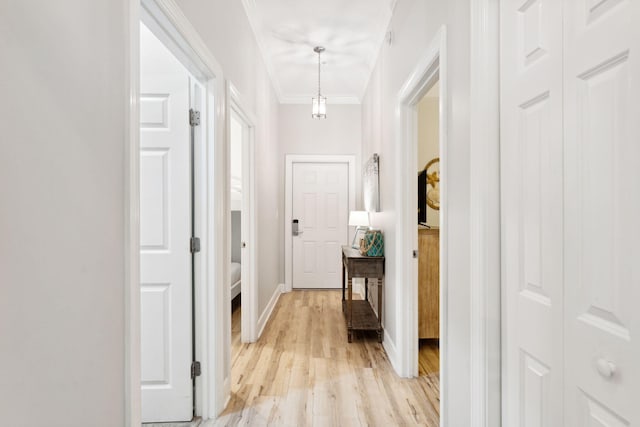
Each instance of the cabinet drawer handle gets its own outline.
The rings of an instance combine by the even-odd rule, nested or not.
[[[600,358],[597,362],[597,369],[601,376],[609,380],[615,374],[616,370],[616,365],[612,362],[606,359]]]

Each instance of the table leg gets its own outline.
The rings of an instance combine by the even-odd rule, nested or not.
[[[382,278],[378,278],[378,316],[378,341],[381,343],[383,340],[382,317],[383,315],[383,305],[384,307],[383,300],[382,290],[384,283],[384,277],[380,277]]]
[[[368,301],[368,278],[365,278],[365,283],[364,281],[365,289],[365,300]]]
[[[348,288],[347,311],[348,311],[347,318],[348,342],[351,343],[352,341],[352,337],[353,333],[352,328],[352,279],[349,275],[348,280]]]
[[[342,267],[342,298],[343,304],[345,300],[345,265],[343,260]],[[344,309],[344,304],[343,305],[343,311]]]

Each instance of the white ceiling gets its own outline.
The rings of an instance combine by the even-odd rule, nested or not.
[[[359,103],[364,93],[380,47],[385,37],[395,0],[242,0],[256,36],[279,100],[283,103],[310,103],[310,98],[317,93],[317,54],[312,50],[316,46],[323,46],[326,50],[322,55],[321,87],[323,96],[327,96],[329,103]]]

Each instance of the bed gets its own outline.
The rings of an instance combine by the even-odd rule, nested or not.
[[[241,291],[241,264],[237,262],[231,262],[230,269],[231,296],[232,301],[237,295],[239,295]]]
[[[237,210],[231,210],[231,223],[232,227],[231,238],[232,242],[231,253],[231,262],[229,274],[229,281],[231,290],[230,295],[232,300],[241,293],[241,223],[241,212]]]

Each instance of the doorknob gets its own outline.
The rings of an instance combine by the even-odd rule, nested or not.
[[[616,365],[612,362],[601,357],[596,363],[597,369],[601,376],[607,379],[611,378],[615,374],[616,370]]]

